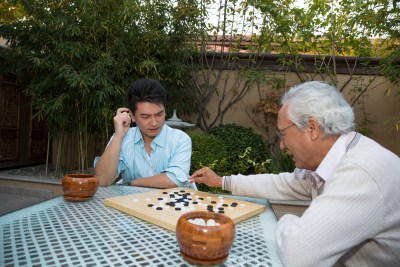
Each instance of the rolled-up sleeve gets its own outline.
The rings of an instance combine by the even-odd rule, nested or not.
[[[119,176],[122,172],[122,178],[124,178],[124,182],[125,182],[127,175],[124,175],[124,174],[127,169],[127,165],[124,160],[123,155],[123,153],[121,149],[120,153],[117,170],[117,176]],[[100,159],[100,156],[96,156],[94,159],[93,166],[95,168],[97,164]],[[107,148],[110,144],[113,138],[114,138],[114,134],[110,139],[106,147],[107,150]]]
[[[192,142],[189,136],[185,134],[179,135],[179,143],[173,148],[173,152],[168,165],[164,170],[166,174],[173,182],[179,186],[186,186],[188,181],[190,169],[191,159],[192,146]]]

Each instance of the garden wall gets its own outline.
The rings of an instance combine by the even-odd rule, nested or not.
[[[399,113],[400,96],[386,96],[385,93],[390,87],[395,93],[399,88],[394,86],[382,76],[377,76],[370,88],[376,87],[364,96],[364,111],[360,109],[359,105],[354,106],[357,126],[363,121],[363,112],[367,113],[367,119],[373,121],[365,126],[371,132],[368,136],[395,153],[400,156],[400,133],[395,130],[390,131],[386,129],[385,121],[391,116],[394,116]],[[250,109],[260,101],[259,91],[264,92],[269,89],[263,86],[258,90],[254,85],[248,94],[238,103],[231,108],[224,117],[223,124],[233,123],[252,128],[267,139],[268,135],[274,137],[276,121],[270,120],[269,135],[266,131],[264,127],[259,127],[248,115]],[[78,141],[77,136],[65,135],[60,148],[58,139],[54,137],[52,149],[52,164],[58,162],[64,167],[68,169],[76,168],[79,162],[77,157]],[[352,81],[346,88],[343,93],[346,99],[351,100],[349,92],[363,84],[368,84],[370,80],[373,76],[367,75],[362,75]],[[98,151],[103,151],[104,147],[99,147],[99,143],[96,136],[90,135],[91,145],[86,150],[88,155],[89,163],[88,167],[91,167],[94,157],[99,155]],[[288,88],[301,82],[294,73],[282,72],[276,72],[275,75],[284,77]],[[210,115],[210,120],[214,118],[217,108],[217,99],[215,95],[208,107]],[[341,87],[350,75],[338,74],[339,87]],[[196,123],[196,115],[188,117],[180,116],[178,109],[178,116],[182,119]],[[62,151],[59,159],[57,160],[58,148]],[[230,79],[227,83],[234,80]]]
[[[383,77],[378,75],[374,80],[369,88],[374,88],[363,97],[364,105],[357,105],[353,106],[356,116],[356,124],[360,126],[364,119],[364,112],[371,122],[366,124],[366,128],[371,131],[368,136],[395,153],[400,156],[400,131],[395,131],[393,124],[390,131],[385,124],[389,117],[399,114],[400,110],[400,97],[392,95],[390,97],[384,94],[389,88],[394,92],[400,90]],[[233,123],[253,128],[258,133],[267,138],[267,134],[265,128],[259,128],[256,124],[248,115],[249,108],[253,107],[260,99],[258,90],[254,85],[248,94],[243,98],[241,102],[233,106],[233,108],[227,112],[223,120],[223,124]],[[343,94],[348,101],[351,101],[350,91],[359,89],[363,85],[367,85],[374,76],[368,75],[360,75],[348,84],[343,92]],[[285,75],[286,83],[289,87],[301,83],[298,77],[293,73],[281,73],[277,72],[276,75]],[[210,115],[210,120],[215,117],[218,101],[215,95],[208,107]],[[340,88],[346,81],[350,75],[338,74],[338,87]],[[197,117],[191,116],[188,120],[195,122]],[[268,131],[270,136],[275,130],[275,126]],[[261,91],[265,92],[268,88],[261,86]],[[364,110],[360,109],[364,106]]]

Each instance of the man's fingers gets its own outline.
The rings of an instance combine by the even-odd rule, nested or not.
[[[204,170],[204,168],[197,170],[189,177],[192,179],[202,176],[203,176]]]
[[[121,114],[122,113],[128,113],[129,116],[130,110],[127,108],[121,107],[123,108],[118,108],[116,114],[117,115]]]

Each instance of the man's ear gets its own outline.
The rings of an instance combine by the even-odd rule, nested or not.
[[[316,140],[320,137],[321,133],[320,125],[318,121],[315,118],[311,117],[310,117],[307,124],[310,132],[311,140],[315,141]]]
[[[129,114],[131,118],[132,123],[136,123],[134,113],[130,110],[129,109]]]

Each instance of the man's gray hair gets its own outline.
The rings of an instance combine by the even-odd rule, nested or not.
[[[335,87],[324,82],[316,81],[309,81],[293,87],[284,95],[281,101],[282,105],[288,104],[288,118],[300,128],[303,128],[311,117],[315,118],[319,123],[322,130],[327,136],[332,135],[338,135],[351,132],[354,128],[354,113],[352,108],[346,101],[342,95]]]

